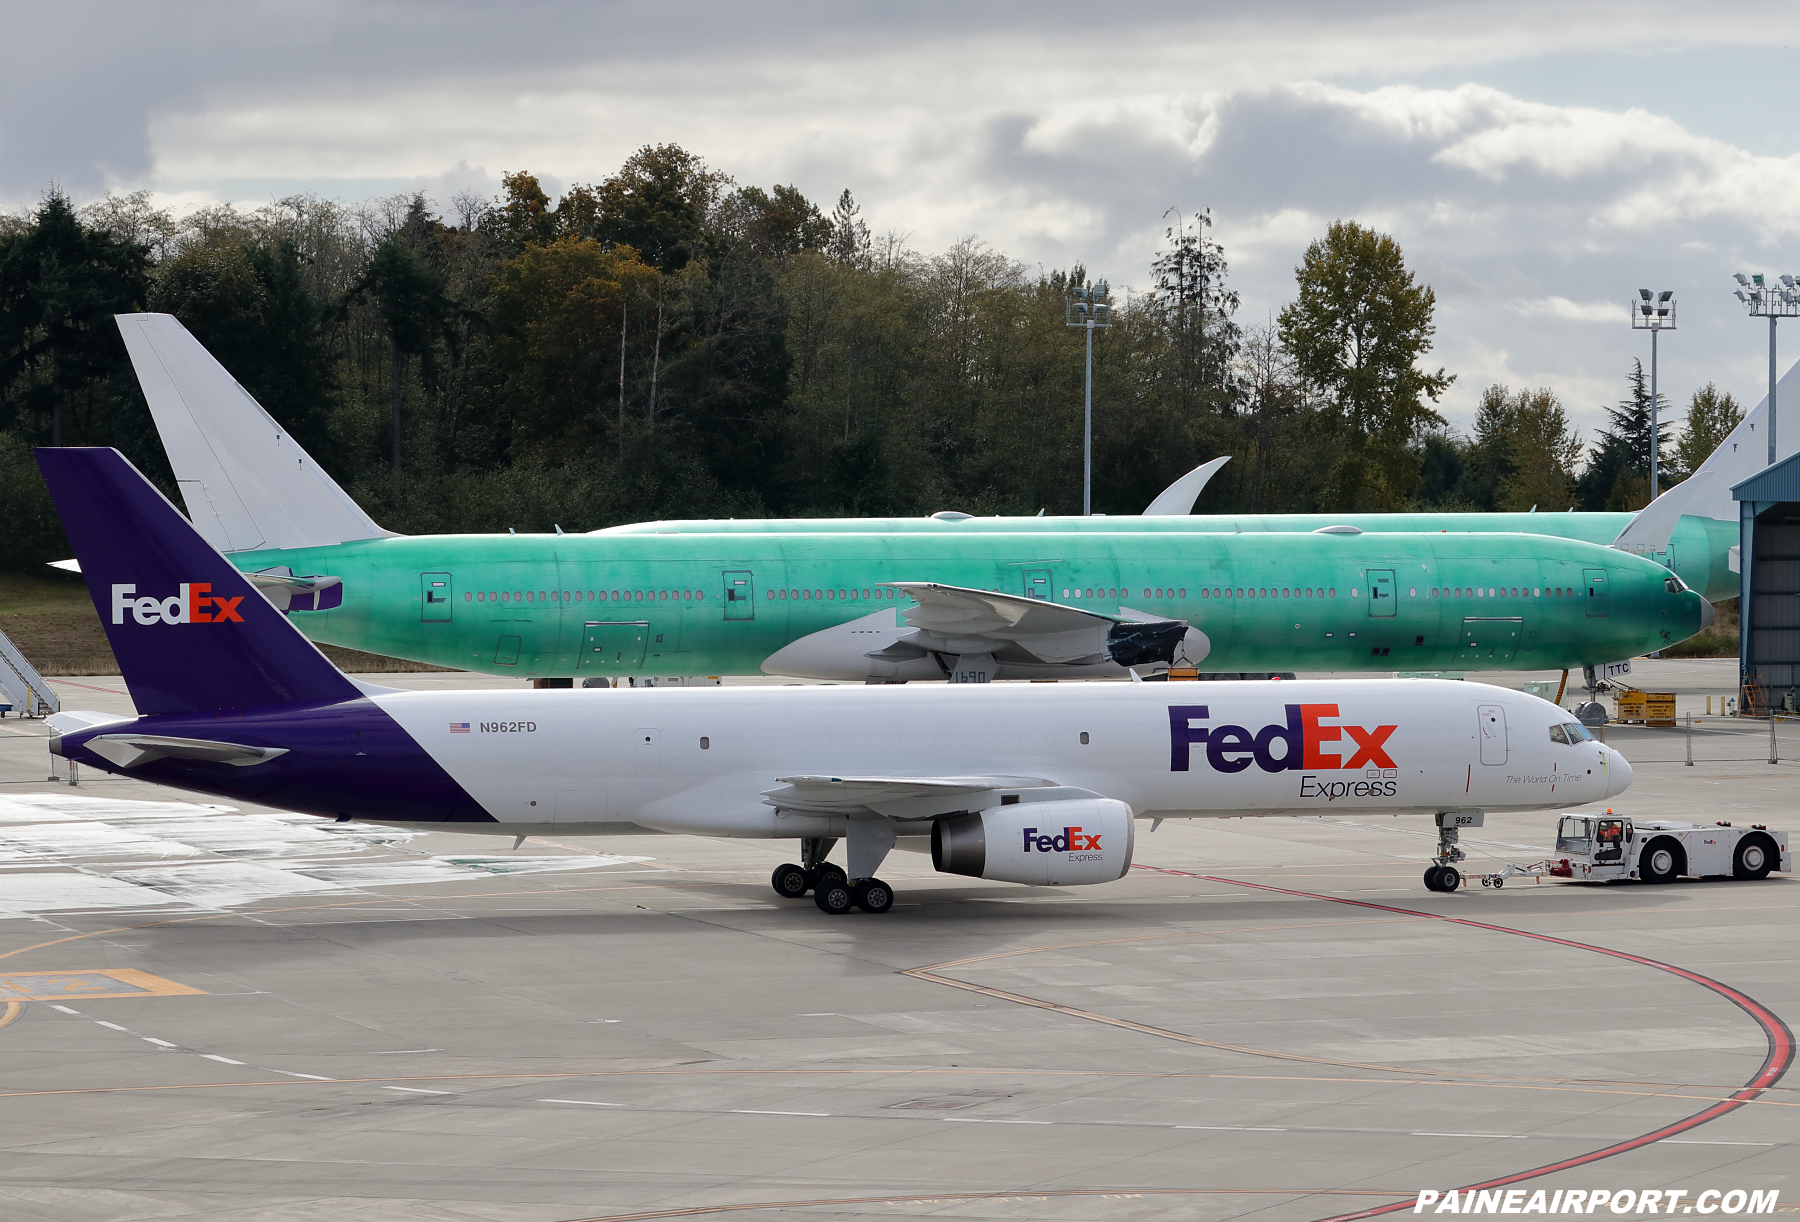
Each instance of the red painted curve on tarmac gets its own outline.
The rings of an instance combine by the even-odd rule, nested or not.
[[[1577,1156],[1456,1189],[1460,1192],[1505,1187],[1550,1173],[1592,1164],[1692,1130],[1746,1105],[1775,1085],[1792,1065],[1796,1052],[1793,1033],[1778,1015],[1740,990],[1696,972],[1627,952],[1490,923],[1377,903],[1159,867],[1139,866],[1143,870],[1404,915],[1519,937],[1598,954],[1658,970],[1694,983],[1732,1002],[1761,1026],[1769,1046],[1763,1065],[1745,1085],[1725,1099],[1687,1117],[1644,1134]],[[1354,1222],[1411,1208],[1417,1201],[1407,1199],[1382,1206],[1328,1217],[1318,1222]]]

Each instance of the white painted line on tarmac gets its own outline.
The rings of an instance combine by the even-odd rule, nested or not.
[[[456,1092],[433,1090],[418,1088],[410,1088],[394,1086],[385,1086],[381,1089],[411,1093],[417,1093],[429,1095],[450,1095]]]
[[[1411,1136],[1439,1137],[1524,1140],[1529,1139],[1527,1135],[1509,1135],[1485,1133],[1427,1132],[1411,1132]]]
[[[1018,1124],[1040,1125],[1050,1125],[1054,1122],[1022,1120],[958,1117],[946,1117],[939,1118],[943,1122],[966,1123]]]
[[[788,1116],[819,1117],[829,1117],[833,1114],[789,1111],[744,1109],[732,1109],[731,1114],[779,1115]]]
[[[337,1079],[327,1077],[271,1068],[268,1071],[296,1078],[319,1081],[337,1081]]]
[[[243,1065],[246,1063],[216,1054],[200,1054],[203,1058],[213,1060],[217,1062],[234,1065]]]
[[[625,1107],[629,1105],[585,1100],[553,1099],[539,1099],[538,1102],[607,1107]]]
[[[120,1025],[102,1020],[93,1020],[99,1025],[117,1031],[124,1032],[128,1032],[128,1029]],[[66,1011],[73,1014],[76,1011]],[[59,1006],[58,1009],[65,1009]]]
[[[179,1046],[173,1043],[153,1037],[143,1036],[138,1036],[138,1038],[156,1045],[167,1048],[174,1048]]]
[[[1772,1147],[1781,1143],[1714,1141],[1669,1139],[1661,1139],[1660,1144],[1686,1144],[1728,1146]]]
[[[1290,1130],[1284,1128],[1239,1126],[1179,1125],[1175,1125],[1174,1128],[1179,1129],[1220,1131],[1275,1132],[1286,1132]]]

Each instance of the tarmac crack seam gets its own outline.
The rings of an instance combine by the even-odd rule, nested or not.
[[[1781,1079],[1795,1059],[1794,1035],[1781,1017],[1744,992],[1698,972],[1620,950],[1491,923],[1387,905],[1166,868],[1139,867],[1164,874],[1381,911],[1488,932],[1506,934],[1613,958],[1658,970],[1702,987],[1731,1002],[1756,1022],[1764,1033],[1768,1048],[1763,1063],[1747,1083],[1726,1098],[1680,1120],[1581,1155],[1461,1187],[1458,1192],[1492,1190],[1549,1174],[1587,1165],[1684,1134],[1751,1103]],[[1319,1222],[1346,1222],[1398,1212],[1416,1204],[1411,1198],[1378,1207],[1331,1216]]]

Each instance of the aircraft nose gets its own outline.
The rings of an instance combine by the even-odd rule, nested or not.
[[[1621,793],[1631,785],[1634,776],[1632,767],[1620,753],[1609,747],[1604,747],[1607,754],[1607,783],[1605,796],[1609,798]]]
[[[1700,630],[1704,631],[1714,622],[1715,612],[1712,603],[1703,597],[1701,601],[1700,620]]]

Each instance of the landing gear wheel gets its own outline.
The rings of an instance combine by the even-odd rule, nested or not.
[[[1774,866],[1774,857],[1771,851],[1772,845],[1762,837],[1753,835],[1744,838],[1739,844],[1734,854],[1733,873],[1737,880],[1753,881],[1765,878]]]
[[[1504,879],[1500,878],[1495,878],[1492,885],[1496,890],[1504,888]]]
[[[1683,864],[1678,847],[1670,840],[1659,840],[1651,843],[1644,852],[1640,862],[1640,877],[1643,882],[1655,884],[1671,883],[1679,876]]]
[[[893,906],[894,898],[892,890],[885,882],[877,878],[870,878],[860,882],[852,890],[853,898],[856,905],[866,912],[872,914],[886,913]]]
[[[815,868],[810,875],[810,884],[815,890],[819,887],[825,885],[828,880],[834,880],[840,884],[847,883],[846,873],[839,867],[830,863],[823,863]]]
[[[777,867],[771,877],[771,885],[777,895],[789,899],[802,898],[810,888],[810,882],[806,871],[799,865],[788,863]]]
[[[1460,872],[1452,866],[1435,864],[1428,867],[1424,873],[1424,883],[1428,890],[1447,893],[1453,892],[1461,885],[1462,879]]]
[[[841,915],[847,913],[855,903],[855,898],[850,888],[840,875],[821,876],[815,883],[814,898],[816,906],[822,911],[830,915]]]

